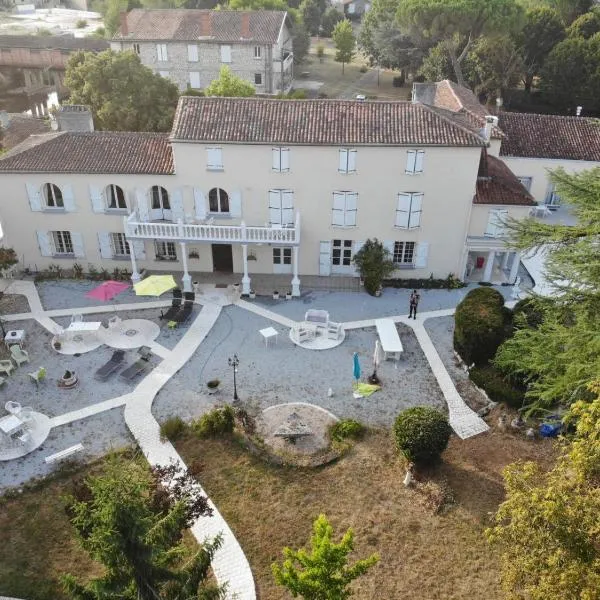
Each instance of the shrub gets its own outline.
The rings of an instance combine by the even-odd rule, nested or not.
[[[361,66],[359,70],[361,74],[362,73],[366,73],[368,71],[368,67],[364,65],[362,66]]]
[[[383,279],[391,274],[395,268],[390,256],[390,252],[385,248],[381,242],[375,238],[367,240],[359,251],[354,256],[353,261],[358,268],[361,276],[364,280],[365,290],[371,295],[375,295],[382,285]]]
[[[478,387],[482,388],[493,402],[504,403],[509,406],[517,409],[523,406],[525,391],[524,387],[520,385],[497,369],[490,365],[472,368],[469,373],[470,378]]]
[[[364,435],[365,429],[363,425],[357,421],[352,419],[346,419],[338,422],[331,426],[329,433],[330,439],[333,441],[341,442],[347,439],[358,440]]]
[[[83,19],[78,19],[75,24],[76,28],[81,29],[85,28],[88,24],[87,20]]]
[[[403,279],[385,279],[382,284],[386,287],[408,289],[457,289],[465,287],[465,284],[453,274],[451,272],[446,279],[433,278],[433,274],[429,278],[419,279],[413,278]]]
[[[177,416],[169,418],[160,425],[160,436],[161,440],[165,440],[173,441],[181,437],[185,433],[187,426],[181,417]]]
[[[445,415],[431,407],[415,407],[406,410],[399,414],[394,423],[393,431],[397,447],[402,454],[409,460],[416,463],[432,462],[438,459],[447,446],[451,432],[451,428]]]
[[[216,408],[205,414],[198,420],[193,422],[192,427],[197,436],[202,438],[209,437],[216,437],[220,435],[228,434],[233,432],[235,416],[232,406],[226,406],[221,408]]]
[[[401,87],[404,85],[405,81],[405,77],[404,75],[401,75],[394,77],[392,81],[394,87]]]
[[[526,325],[531,328],[536,329],[542,324],[544,316],[542,304],[542,301],[531,298],[525,298],[516,303],[513,309],[513,320],[516,327],[520,328],[519,322],[520,323],[524,322],[518,317],[522,314],[524,318]]]
[[[319,43],[316,47],[316,53],[318,58],[322,61],[323,57],[324,59],[325,51],[325,46],[321,43]]]
[[[457,307],[455,314],[454,348],[467,364],[485,365],[495,354],[501,343],[510,335],[512,327],[512,312],[504,307],[504,297],[494,288],[480,287],[470,291]]]

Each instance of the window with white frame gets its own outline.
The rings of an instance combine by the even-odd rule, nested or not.
[[[226,191],[220,188],[214,188],[209,191],[209,211],[212,213],[230,213],[229,201],[229,197]]]
[[[414,229],[420,227],[422,209],[423,193],[417,193],[410,192],[406,193],[399,193],[397,199],[397,205],[395,221],[395,226],[404,229]]]
[[[291,265],[292,261],[292,249],[288,247],[283,248],[273,248],[273,265]]]
[[[506,235],[505,228],[505,222],[508,215],[508,210],[504,209],[491,209],[489,213],[487,226],[484,235],[488,237],[502,237]]]
[[[126,257],[130,256],[130,249],[128,244],[124,233],[111,233],[111,238],[110,239],[113,256],[120,257]]]
[[[51,233],[54,246],[54,250],[55,254],[74,254],[74,250],[72,238],[70,231],[53,231]]]
[[[222,148],[207,148],[207,170],[223,170]]]
[[[354,192],[346,191],[333,192],[332,226],[351,227],[356,226],[357,222],[357,202],[358,194]]]
[[[357,149],[339,149],[339,162],[338,171],[343,174],[356,173],[356,161]]]
[[[231,55],[231,46],[229,45],[221,45],[220,47],[221,61],[223,63],[230,63],[232,62]]]
[[[284,148],[278,147],[272,149],[272,170],[275,172],[289,172],[289,166],[290,148]]]
[[[255,85],[262,85],[262,73],[255,73],[254,77],[255,83]]]
[[[190,88],[195,89],[200,89],[201,85],[200,80],[200,72],[189,72],[189,82]]]
[[[133,51],[138,55],[140,55],[140,45],[138,43],[134,43],[133,46]]]
[[[559,194],[558,194],[556,190],[556,186],[554,183],[550,183],[546,195],[545,200],[545,204],[551,206],[559,206],[561,202],[561,198]]]
[[[43,186],[43,196],[45,203],[45,208],[64,208],[64,203],[63,194],[61,190],[57,185],[50,183],[45,183]]]
[[[160,62],[164,62],[168,61],[167,44],[157,44],[157,60]]]
[[[293,190],[277,189],[273,189],[269,191],[269,217],[271,225],[284,226],[293,225],[294,221],[293,208]]]
[[[198,52],[198,46],[195,44],[188,44],[187,48],[188,50],[188,62],[198,62],[199,57]]]
[[[397,266],[413,266],[414,264],[415,249],[416,243],[414,242],[402,242],[396,241],[394,244],[392,260]]]
[[[517,177],[521,184],[526,188],[528,192],[531,190],[532,181],[532,177],[528,176],[520,176],[518,177]]]
[[[112,184],[105,187],[106,205],[108,210],[126,210],[127,208],[124,191],[121,187],[117,185]]]
[[[260,59],[262,55],[262,47],[260,46],[255,46],[254,49],[254,58],[256,59]]]
[[[155,240],[155,254],[157,260],[168,260],[172,261],[177,260],[176,247],[174,242],[170,242]]]
[[[423,172],[423,166],[425,150],[407,150],[407,157],[406,168],[405,172],[408,174],[418,174]]]
[[[353,244],[352,240],[348,240],[334,239],[332,242],[332,264],[335,266],[351,266],[352,262],[352,252]]]

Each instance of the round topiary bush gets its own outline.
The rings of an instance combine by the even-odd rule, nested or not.
[[[504,298],[497,290],[487,287],[481,287],[470,291],[457,307],[455,314],[454,348],[467,364],[485,365],[494,356],[500,344],[512,334],[512,312],[504,306]]]
[[[451,428],[445,415],[439,411],[429,407],[414,407],[404,411],[397,416],[393,428],[396,444],[400,452],[409,460],[416,463],[432,462],[438,459],[447,446],[451,432]]]

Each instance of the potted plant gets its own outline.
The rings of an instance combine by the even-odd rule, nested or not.
[[[277,300],[278,298],[279,300],[279,293],[278,291],[274,291],[273,294],[273,299]]]
[[[206,385],[209,394],[214,394],[218,391],[220,384],[221,383],[219,379],[214,379],[209,381],[208,381]]]
[[[250,299],[254,299],[256,298],[256,294],[254,290],[250,290],[249,293],[249,297]]]
[[[372,239],[368,239],[361,248],[354,256],[353,261],[359,271],[361,279],[364,280],[364,288],[370,295],[379,297],[381,293],[383,280],[390,276],[395,269],[390,252],[377,238]]]
[[[291,300],[292,298],[292,293],[293,292],[289,291],[287,292],[286,293],[286,297],[285,295],[286,300]]]
[[[56,350],[60,350],[62,346],[61,342],[57,340],[55,340],[53,344],[54,349]]]

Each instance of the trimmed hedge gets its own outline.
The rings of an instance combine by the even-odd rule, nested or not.
[[[393,428],[396,445],[400,452],[409,460],[416,463],[423,463],[432,462],[438,459],[447,446],[451,432],[451,428],[445,415],[439,411],[429,407],[414,407],[404,411],[397,416]]]
[[[446,279],[436,279],[432,277],[421,279],[406,279],[402,278],[392,279],[384,279],[383,286],[392,288],[407,289],[458,289],[466,286],[467,285],[450,273]]]
[[[228,405],[221,408],[216,408],[203,415],[201,418],[192,423],[192,428],[195,434],[200,438],[213,437],[232,433],[234,429],[235,419],[235,414],[233,408]]]
[[[512,334],[512,312],[504,306],[504,298],[496,289],[485,287],[479,287],[470,291],[457,307],[455,313],[454,348],[467,364],[484,365],[493,358],[500,344]]]
[[[510,378],[490,365],[472,368],[469,373],[470,378],[478,387],[482,388],[493,402],[504,403],[510,407],[520,409],[523,405],[526,390],[523,387],[511,382]]]
[[[352,419],[346,419],[338,422],[331,426],[329,433],[331,440],[341,442],[347,439],[351,439],[355,440],[360,439],[364,435],[365,429],[361,423]]]

